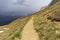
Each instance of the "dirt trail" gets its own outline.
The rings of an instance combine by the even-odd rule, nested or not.
[[[30,20],[25,26],[22,32],[22,36],[21,40],[39,40],[39,37],[35,30],[34,31],[33,24],[33,18],[31,19]]]

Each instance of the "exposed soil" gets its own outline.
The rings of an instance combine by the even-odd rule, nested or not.
[[[39,37],[37,33],[34,29],[33,24],[33,18],[31,19],[30,20],[25,26],[22,32],[22,36],[21,40],[39,40]]]

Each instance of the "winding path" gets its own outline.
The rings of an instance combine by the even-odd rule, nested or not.
[[[33,24],[33,18],[31,19],[30,20],[25,26],[22,32],[22,36],[21,40],[39,40],[39,37],[35,30],[34,31]]]

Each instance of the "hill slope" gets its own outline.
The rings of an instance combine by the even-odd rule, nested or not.
[[[53,0],[50,5],[52,5],[59,1],[60,1],[60,0]]]
[[[39,35],[40,40],[60,40],[60,19],[59,21],[60,17],[60,14],[59,16],[60,12],[60,2],[58,2],[52,6],[45,9],[41,11],[36,13],[33,17],[34,19],[34,27],[36,31]]]
[[[60,1],[53,5],[52,6],[49,6],[45,9],[35,13],[36,13],[30,16],[27,17],[25,17],[21,19],[18,19],[8,25],[2,26],[0,27],[0,30],[3,30],[4,32],[0,33],[0,40],[19,40],[22,39],[23,36],[25,36],[23,35],[23,31],[24,29],[23,29],[28,24],[31,18],[33,18],[33,22],[30,23],[33,24],[34,29],[35,33],[37,33],[39,36],[38,36],[39,37],[39,40],[60,40],[60,15],[59,14],[60,14]],[[29,29],[29,26],[28,26],[28,29]],[[32,31],[33,31],[33,30]],[[28,32],[28,31],[27,31]],[[32,33],[33,34],[33,33]],[[21,36],[22,36],[22,37]],[[33,37],[32,38],[33,38]]]
[[[0,31],[4,31],[1,33],[0,34],[0,40],[12,40],[16,38],[14,37],[19,37],[20,38],[19,34],[20,36],[21,34],[21,32],[24,26],[28,21],[30,18],[31,17],[23,17],[25,18],[18,19],[8,25],[0,26]],[[13,35],[13,36],[12,37],[12,35]]]

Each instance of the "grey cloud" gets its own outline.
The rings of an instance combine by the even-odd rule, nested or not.
[[[0,0],[0,15],[4,15],[8,16],[6,15],[10,16],[13,15],[11,16],[16,16],[20,15],[18,16],[24,15],[28,15],[30,13],[35,12],[41,9],[41,7],[48,6],[48,3],[49,5],[52,0]]]

